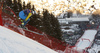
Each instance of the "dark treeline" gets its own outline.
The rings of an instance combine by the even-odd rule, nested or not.
[[[40,30],[51,36],[56,38],[60,40],[61,40],[61,37],[62,33],[61,32],[59,23],[57,19],[54,15],[49,13],[48,10],[44,9],[43,10],[43,16],[40,15],[40,11],[39,10],[36,14],[32,15],[28,24],[35,27]],[[23,2],[23,6],[22,7],[21,0],[18,0],[18,2],[15,0],[14,1],[13,3],[11,0],[6,0],[4,1],[6,5],[5,6],[7,5],[8,6],[15,12],[18,17],[19,12],[25,9],[30,9],[34,10],[35,8],[34,4],[31,8],[31,3],[28,3],[26,7],[25,4],[25,2]]]

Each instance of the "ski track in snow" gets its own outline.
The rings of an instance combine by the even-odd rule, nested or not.
[[[37,42],[30,39],[15,32],[11,30],[4,28],[6,27],[1,27],[0,25],[0,53],[56,53],[58,52],[54,51],[47,47]]]

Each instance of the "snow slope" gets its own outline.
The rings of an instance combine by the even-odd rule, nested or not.
[[[56,53],[58,52],[54,51],[47,47],[35,41],[30,39],[15,32],[4,27],[0,26],[0,53]]]
[[[76,45],[77,48],[81,49],[85,49],[91,45],[94,39],[97,32],[97,30],[86,30],[82,37],[80,38],[78,43]]]

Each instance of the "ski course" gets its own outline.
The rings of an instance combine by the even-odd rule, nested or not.
[[[15,32],[5,27],[1,26],[0,27],[0,53],[57,53],[57,52],[39,43],[33,40],[21,35],[21,34]]]
[[[44,33],[39,33],[34,31],[30,31],[32,30],[22,28],[23,29],[36,34],[40,35],[44,35]],[[20,28],[22,27],[19,27],[15,25],[7,23],[4,24],[16,27]]]
[[[8,13],[8,11],[13,12],[9,10],[9,7],[7,11],[7,13],[5,9],[3,9],[4,11],[3,10],[2,14],[1,18],[2,17],[4,27],[5,27],[14,31],[21,34],[22,35],[27,37],[33,40],[35,40],[40,43],[56,51],[61,52],[59,51],[64,51],[66,47],[66,43],[63,42],[57,39],[50,36],[39,30],[33,26],[31,26],[27,24],[26,26],[28,29],[29,30],[18,27],[21,23],[21,22],[18,18],[18,17],[13,16]],[[13,15],[14,15],[14,14],[13,13]],[[55,47],[55,45],[56,45],[56,46]]]

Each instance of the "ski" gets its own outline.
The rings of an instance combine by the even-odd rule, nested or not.
[[[28,28],[24,26],[23,28],[20,24],[18,27],[28,30]]]
[[[44,35],[44,33],[41,33],[43,34],[33,31],[32,31],[28,29],[23,28],[16,25],[11,24],[7,23],[4,24],[16,27],[21,28],[30,32],[40,35]]]

